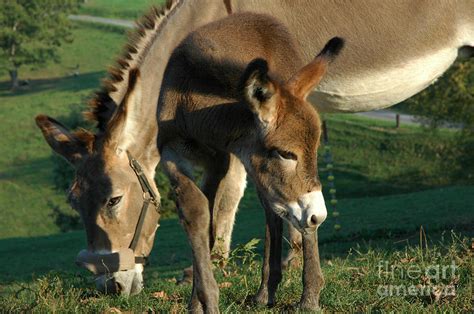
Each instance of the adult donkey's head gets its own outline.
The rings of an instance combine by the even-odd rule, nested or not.
[[[247,68],[243,76],[240,89],[243,94],[243,98],[253,113],[257,126],[257,133],[239,153],[246,166],[247,170],[254,179],[262,202],[291,223],[302,233],[314,232],[319,225],[326,219],[327,213],[317,173],[317,152],[321,130],[319,117],[313,106],[306,101],[306,97],[319,83],[326,71],[327,65],[339,52],[343,46],[343,40],[336,37],[329,41],[319,55],[311,62],[302,68],[288,81],[282,83],[272,79],[268,72],[267,63],[261,59],[254,60]]]
[[[107,293],[135,294],[139,292],[143,285],[142,272],[145,261],[151,250],[159,216],[159,197],[153,180],[157,157],[144,147],[152,145],[157,136],[140,128],[141,116],[138,105],[141,100],[141,91],[138,71],[132,70],[129,75],[128,90],[122,102],[109,121],[104,131],[95,135],[85,131],[72,132],[55,120],[43,115],[37,116],[36,121],[46,140],[53,150],[65,158],[75,169],[75,177],[69,192],[68,200],[72,207],[80,213],[87,234],[87,249],[80,252],[77,259],[77,263],[93,272],[97,277],[97,287]]]

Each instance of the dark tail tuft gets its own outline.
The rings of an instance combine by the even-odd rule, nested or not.
[[[333,37],[333,38],[329,40],[322,50],[319,55],[327,58],[331,60],[333,60],[340,52],[344,46],[345,42],[345,40],[339,37]]]

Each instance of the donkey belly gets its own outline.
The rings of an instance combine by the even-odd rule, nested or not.
[[[398,103],[421,91],[432,83],[447,70],[457,57],[458,50],[454,48],[446,48],[430,55],[419,58],[408,59],[397,67],[384,69],[380,68],[370,69],[366,72],[348,77],[335,77],[329,75],[308,98],[321,112],[355,112],[382,109]]]

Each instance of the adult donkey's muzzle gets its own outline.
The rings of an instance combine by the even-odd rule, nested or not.
[[[150,205],[155,208],[159,219],[160,210],[159,196],[155,193],[144,172],[139,162],[127,151],[127,155],[129,159],[130,166],[135,173],[142,189],[143,193],[143,203],[133,237],[128,248],[122,249],[116,252],[101,254],[84,250],[80,251],[76,259],[76,265],[87,269],[96,275],[96,282],[98,290],[108,293],[119,293],[123,295],[131,295],[139,293],[143,287],[143,278],[142,273],[147,260],[147,256],[136,256],[135,251],[141,236],[142,231],[149,206]]]
[[[90,271],[96,275],[105,274],[109,274],[114,273],[118,271],[123,271],[133,269],[135,268],[135,258],[133,250],[127,248],[114,253],[102,254],[93,253],[87,250],[81,250],[78,255],[76,259],[76,264],[80,267],[82,267]]]
[[[76,259],[76,264],[92,272],[96,277],[97,289],[107,294],[116,294],[129,295],[139,293],[143,287],[143,276],[142,278],[143,264],[136,264],[136,258],[132,249],[127,248],[114,253],[101,254],[95,253],[85,250],[80,251]]]

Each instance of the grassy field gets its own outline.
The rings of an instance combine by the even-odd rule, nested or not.
[[[152,5],[160,5],[164,3],[164,0],[136,0],[132,1],[126,0],[89,0],[80,8],[80,14],[84,14],[98,16],[114,18],[129,19],[135,19],[141,16],[146,10],[146,9]]]
[[[352,310],[359,311],[394,309],[405,311],[442,309],[446,310],[469,311],[472,292],[472,255],[469,251],[470,242],[468,236],[474,236],[471,226],[474,222],[473,214],[453,200],[460,195],[473,195],[474,187],[460,187],[367,199],[344,199],[339,206],[344,209],[341,218],[342,229],[336,233],[331,227],[332,217],[320,229],[320,248],[327,285],[322,294],[321,302],[324,309],[330,311]],[[0,240],[0,290],[0,308],[13,311],[102,311],[113,308],[123,311],[143,312],[149,310],[184,310],[191,286],[175,286],[175,279],[183,268],[190,264],[190,249],[177,219],[162,220],[152,255],[152,265],[146,269],[146,290],[139,295],[129,298],[99,296],[93,289],[93,280],[84,271],[76,269],[73,265],[74,256],[84,245],[84,235],[80,231],[45,237],[8,239]],[[221,287],[221,309],[229,312],[253,310],[258,312],[267,310],[242,302],[249,294],[256,291],[259,281],[260,258],[241,265],[242,258],[261,256],[261,243],[254,249],[242,245],[254,238],[261,239],[263,235],[264,214],[255,201],[255,193],[250,188],[237,218],[234,237],[235,248],[225,277],[222,271],[216,269],[216,275]],[[436,294],[389,296],[385,287],[418,285],[423,283],[428,286],[455,285],[456,297],[445,296],[436,301]],[[299,270],[293,270],[285,274],[278,296],[279,304],[276,310],[289,310],[301,291]],[[453,276],[427,282],[421,275],[416,278],[405,278],[399,269],[418,267],[425,272],[429,267],[450,265],[453,261],[458,268]],[[379,266],[385,262],[397,268],[395,275],[380,274]],[[428,236],[420,241],[420,225]],[[365,204],[363,212],[360,204]],[[467,201],[474,201],[472,196]]]
[[[418,127],[405,125],[395,130],[391,123],[347,115],[327,115],[340,215],[337,221],[343,228],[337,232],[333,229],[336,219],[330,215],[320,230],[320,247],[327,284],[321,299],[322,308],[329,311],[367,311],[394,310],[410,312],[423,310],[472,311],[472,255],[469,251],[470,240],[474,235],[474,187],[459,175],[462,171],[456,163],[458,154],[452,131],[442,130],[435,135]],[[20,77],[30,81],[30,86],[14,93],[8,90],[7,76],[0,76],[0,144],[3,148],[0,157],[0,311],[71,312],[92,312],[116,309],[140,312],[151,310],[183,311],[191,287],[177,287],[173,279],[190,263],[190,250],[183,232],[176,218],[162,220],[152,255],[152,265],[146,269],[146,288],[143,294],[127,299],[120,297],[104,297],[93,291],[93,281],[85,272],[74,268],[73,261],[76,253],[84,246],[85,238],[82,231],[62,233],[51,215],[53,206],[66,207],[63,192],[54,189],[53,162],[51,152],[34,123],[33,117],[40,112],[54,117],[63,116],[84,107],[85,100],[98,85],[108,65],[124,43],[125,35],[120,29],[78,23],[74,32],[75,41],[61,48],[62,62],[37,70],[21,69]],[[235,232],[233,258],[229,264],[227,277],[218,269],[216,274],[221,285],[221,310],[231,312],[252,310],[262,312],[269,309],[252,306],[242,301],[259,286],[259,258],[242,265],[242,258],[262,254],[261,242],[253,249],[243,245],[252,239],[263,237],[263,213],[251,183],[240,206]],[[434,265],[449,265],[453,260],[459,268],[455,276],[429,282],[425,277],[406,279],[399,273],[390,278],[378,272],[378,265],[382,260],[405,270],[411,266],[425,269]],[[134,18],[149,1],[115,1],[105,0],[89,0],[81,12],[102,16]],[[387,285],[455,286],[456,296],[440,297],[435,290],[427,296],[414,295],[386,296],[379,290]],[[290,310],[301,290],[299,271],[293,270],[286,274],[279,290],[277,311]],[[321,171],[323,186],[327,186],[326,173]],[[420,241],[421,226],[428,236]],[[321,170],[326,166],[320,161]]]
[[[122,47],[126,34],[100,27],[78,24],[74,31],[74,42],[61,47],[61,64],[52,64],[40,70],[20,69],[20,78],[30,80],[30,87],[14,93],[9,90],[8,78],[4,75],[0,77],[0,128],[2,153],[0,157],[0,237],[27,236],[45,235],[55,233],[59,230],[49,215],[51,204],[64,204],[64,192],[53,190],[51,150],[46,144],[34,121],[35,114],[43,113],[53,116],[65,115],[71,111],[71,107],[79,104],[84,107],[85,100],[93,90],[98,88],[100,79],[104,76],[106,67]],[[79,76],[71,75],[78,64]]]

